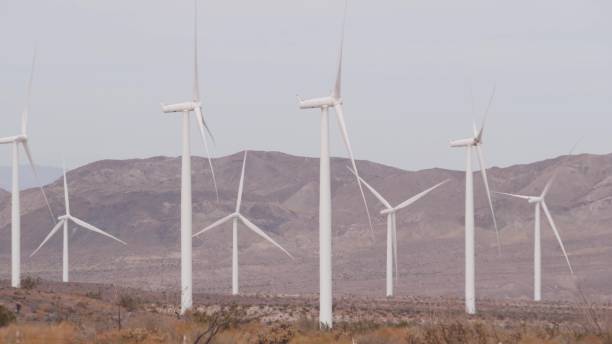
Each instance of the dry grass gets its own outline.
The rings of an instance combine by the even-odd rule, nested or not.
[[[247,296],[242,298],[214,296],[200,299],[196,311],[178,319],[173,305],[161,305],[157,296],[145,297],[137,291],[122,291],[114,296],[101,289],[61,292],[37,289],[24,291],[0,288],[0,303],[10,314],[18,303],[22,305],[20,314],[5,327],[0,327],[0,343],[94,343],[105,344],[168,343],[194,343],[199,339],[198,344],[324,344],[329,343],[356,344],[512,344],[551,343],[612,344],[612,310],[611,306],[592,303],[583,295],[573,304],[504,302],[484,304],[478,316],[468,317],[464,314],[461,302],[438,299],[416,299],[411,302],[396,300],[391,301],[353,298],[339,300],[334,313],[338,318],[332,331],[320,331],[316,318],[316,303],[309,299],[289,299]],[[118,319],[118,310],[121,310],[121,328]]]
[[[330,331],[322,331],[312,328],[304,328],[297,323],[285,323],[263,324],[257,320],[241,323],[224,328],[208,343],[223,344],[235,343],[254,344],[315,344],[338,343],[377,344],[414,344],[418,343],[433,344],[488,344],[507,343],[511,344],[560,343],[605,344],[612,343],[610,333],[593,334],[576,329],[545,325],[505,327],[486,322],[455,319],[446,319],[436,323],[420,325],[372,325],[366,330],[362,324],[353,329],[346,325]],[[194,343],[198,335],[206,331],[208,324],[192,320],[172,320],[152,314],[132,319],[121,331],[114,329],[100,332],[90,331],[66,322],[51,325],[37,324],[13,324],[0,330],[0,343],[21,343],[25,344],[44,343],[89,343],[112,344],[161,343]]]

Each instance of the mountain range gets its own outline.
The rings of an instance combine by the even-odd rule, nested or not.
[[[180,158],[154,157],[145,159],[97,161],[67,172],[72,214],[89,222],[128,242],[127,247],[83,229],[70,229],[71,280],[86,282],[104,282],[157,290],[176,290],[179,283]],[[539,195],[550,176],[556,174],[547,202],[559,229],[576,273],[571,275],[552,232],[543,218],[543,295],[545,299],[574,299],[579,288],[595,300],[612,301],[612,271],[609,267],[612,255],[612,155],[581,154],[488,170],[490,186],[495,191]],[[311,294],[318,293],[318,159],[294,156],[276,152],[250,151],[247,160],[243,213],[297,257],[293,262],[279,250],[244,228],[239,229],[240,273],[241,291],[248,293]],[[396,289],[399,295],[462,296],[464,281],[464,172],[435,168],[417,171],[408,171],[368,161],[358,161],[359,173],[393,205],[445,179],[451,180],[397,215],[399,272]],[[348,159],[332,158],[333,246],[334,293],[384,296],[386,247],[386,219],[378,213],[383,207],[365,190],[368,203],[373,216],[373,233],[369,228],[364,206],[354,177],[346,167]],[[475,172],[476,256],[477,298],[531,298],[533,279],[533,207],[526,202],[493,195],[502,246],[499,254],[492,219],[479,172]],[[207,162],[203,157],[193,157],[194,232],[234,211],[243,154],[237,153],[213,160],[221,197],[216,199]],[[55,280],[61,278],[61,235],[57,235],[33,258],[28,257],[54,225],[38,189],[32,188],[22,192],[22,269],[24,273]],[[231,290],[231,228],[229,224],[194,239],[194,287],[196,291],[228,294]],[[8,278],[10,265],[10,193],[0,189],[0,277]],[[59,178],[45,186],[56,217],[64,213],[63,181]]]

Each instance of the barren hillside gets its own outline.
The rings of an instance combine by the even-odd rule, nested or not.
[[[180,159],[155,156],[149,159],[98,161],[68,172],[72,213],[128,242],[128,248],[83,229],[73,231],[70,238],[71,278],[76,281],[114,282],[129,286],[156,289],[176,288],[179,280],[179,242]],[[294,262],[243,227],[239,233],[241,290],[248,293],[263,292],[315,294],[318,290],[318,235],[317,231],[318,159],[299,157],[276,152],[250,152],[247,163],[243,212],[297,257]],[[413,172],[366,161],[358,161],[361,175],[394,205],[448,177],[451,181],[398,215],[399,264],[398,295],[461,296],[463,292],[463,225],[464,173],[457,171],[431,169]],[[490,183],[493,190],[537,195],[558,167],[559,172],[551,191],[548,203],[564,240],[579,282],[588,293],[606,300],[612,299],[612,272],[609,267],[612,256],[612,155],[578,155],[489,170]],[[378,296],[384,293],[385,219],[377,212],[382,209],[373,196],[367,195],[374,222],[373,240],[354,178],[346,168],[346,159],[332,159],[332,180],[334,243],[334,286],[336,292]],[[479,174],[475,176],[477,240],[477,294],[482,297],[507,298],[529,298],[532,292],[533,208],[525,202],[496,196],[494,200],[503,245],[502,256],[497,254],[495,235]],[[193,158],[194,231],[233,211],[242,158],[240,153],[214,160],[220,191],[220,201],[216,200],[206,159]],[[51,279],[60,279],[61,240],[59,235],[33,258],[28,255],[42,240],[53,224],[37,189],[22,192],[23,272]],[[231,291],[231,233],[229,224],[194,240],[194,286],[199,292],[222,293]],[[556,241],[543,217],[543,292],[546,299],[573,299],[575,281],[570,276]],[[10,194],[0,191],[0,274],[8,278],[10,243]],[[46,187],[56,216],[64,213],[62,182],[58,180]]]

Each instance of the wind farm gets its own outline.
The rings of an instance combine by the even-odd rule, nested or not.
[[[533,8],[521,26],[505,19],[524,13],[526,3],[428,2],[371,4],[351,1],[315,0],[307,4],[229,3],[189,0],[174,3],[118,4],[97,2],[78,4],[62,0],[55,4],[10,4],[0,27],[16,36],[1,36],[8,53],[0,57],[0,99],[5,104],[0,129],[0,153],[6,156],[0,180],[0,241],[0,342],[28,343],[607,343],[612,337],[611,277],[609,263],[612,257],[612,143],[607,140],[611,67],[603,59],[612,57],[604,34],[612,31],[594,4],[551,3]],[[570,138],[583,135],[579,152],[556,153]],[[32,173],[35,183],[24,186],[25,170]],[[23,29],[25,16],[33,27]]]

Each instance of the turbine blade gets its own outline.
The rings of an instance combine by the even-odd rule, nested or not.
[[[55,224],[55,225],[42,242],[30,255],[30,257],[34,256],[44,245],[62,226],[65,220],[63,219]]]
[[[66,173],[65,162],[63,162],[63,176],[64,188],[65,206],[66,210],[66,214],[70,214],[69,194],[67,180]]]
[[[340,46],[338,60],[338,65],[336,78],[333,93],[333,98],[337,99],[341,98],[341,87],[342,71],[343,49],[344,34],[345,30],[346,15],[347,9],[348,1],[349,0],[345,1],[345,6],[343,16],[341,36],[340,42]]]
[[[197,0],[194,0],[194,74],[193,95],[193,99],[195,102],[199,102],[199,91],[198,68],[198,34],[197,5]]]
[[[496,194],[504,195],[521,199],[529,200],[532,197],[521,195],[508,193],[500,192],[492,192]]]
[[[38,173],[29,148],[27,140],[26,141],[22,141],[22,146],[25,152],[30,165],[33,171],[34,176],[37,184],[42,193],[44,199],[50,214],[54,223],[56,222],[56,219],[54,214],[52,210],[43,186],[38,175]]]
[[[552,184],[552,183],[556,177],[557,172],[555,170],[555,174],[554,172],[553,175],[547,182],[545,186],[541,195],[542,198],[544,198],[547,194],[549,191]]]
[[[487,196],[488,201],[492,216],[497,238],[498,251],[501,255],[501,244],[499,232],[492,202],[491,191],[490,191],[484,158],[482,151],[481,145],[476,145],[477,152],[482,176],[484,185],[486,190]]]
[[[211,170],[211,174],[216,195],[217,203],[219,200],[219,193],[213,166],[212,159],[206,138],[205,129],[210,133],[203,119],[203,114],[202,116],[201,108],[198,106],[195,111],[199,129],[205,148],[208,159],[209,166]]]
[[[486,121],[488,117],[490,108],[492,104],[496,91],[496,84],[494,84],[492,92],[490,96],[489,101],[484,114],[480,130],[477,136],[477,141],[482,141],[483,132],[485,127]]]
[[[214,145],[216,145],[216,140],[212,132],[206,122],[204,121],[202,107],[201,109],[201,105],[196,107],[197,116],[201,122],[200,126],[205,130],[213,144]]]
[[[30,105],[31,99],[31,95],[33,79],[35,67],[36,57],[37,53],[35,49],[32,61],[30,77],[28,83],[26,103],[25,107],[22,113],[21,124],[21,129],[22,135],[27,135],[27,125]]]
[[[552,184],[552,183],[556,177],[559,171],[559,165],[563,162],[559,162],[559,163],[550,179],[548,180],[546,185],[545,186],[541,195],[543,199],[548,193]],[[577,140],[570,150],[567,157],[568,158],[572,155],[575,149],[582,139],[582,136],[581,138]]]
[[[231,214],[227,216],[218,220],[212,224],[203,229],[195,234],[193,234],[193,238],[194,237],[198,236],[210,230],[219,226],[232,219],[237,215],[235,214]]]
[[[336,112],[338,123],[340,127],[343,139],[350,158],[353,170],[355,173],[360,191],[365,207],[367,215],[371,233],[373,233],[373,227],[371,218],[369,210],[363,189],[356,164],[351,146],[348,135],[344,118],[343,114],[342,105],[336,104],[334,107]]]
[[[12,136],[10,137],[8,137],[0,138],[0,144],[14,143],[13,142],[15,141],[16,137]]]
[[[295,258],[286,250],[279,244],[276,242],[270,237],[262,230],[250,221],[247,218],[240,214],[238,214],[239,219],[251,230],[265,239],[281,250],[293,260],[295,260]]]
[[[73,216],[69,215],[69,219],[76,223],[78,225],[84,228],[97,233],[108,237],[125,245],[127,245],[127,243],[104,231],[84,221]]]
[[[570,262],[570,261],[563,243],[561,239],[560,234],[555,224],[547,206],[545,202],[542,202],[541,204],[544,211],[551,227],[552,228],[554,233],[563,253],[567,263],[570,271],[573,276],[574,273],[573,269]]]
[[[432,191],[437,188],[443,185],[449,181],[449,179],[447,179],[442,182],[441,182],[418,194],[403,202],[394,208],[396,211],[404,208],[412,204]]]
[[[361,177],[358,177],[359,179],[369,190],[385,207],[389,209],[393,208],[378,192]],[[352,170],[348,165],[347,168],[353,175],[357,176],[354,170]]]
[[[242,167],[241,175],[239,185],[238,193],[237,197],[236,212],[237,214],[240,210],[241,205],[243,190],[244,181],[246,162],[247,154],[247,150],[245,150]]]
[[[574,150],[576,149],[578,145],[584,138],[584,136],[581,136],[574,144],[570,150],[568,154],[569,156],[573,155]]]
[[[471,101],[472,115],[475,115],[476,112],[475,107],[475,103],[473,91],[473,86],[470,80],[469,87],[470,99]]]

